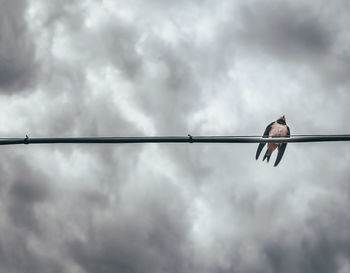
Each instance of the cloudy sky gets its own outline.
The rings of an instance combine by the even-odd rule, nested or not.
[[[292,134],[349,133],[350,61],[349,2],[344,0],[326,1],[304,1],[118,0],[52,0],[0,0],[0,137],[101,136],[201,135],[261,135],[268,123],[285,114]],[[256,144],[216,144],[52,145],[2,146],[0,154],[0,272],[71,272],[75,273],[108,272],[201,272],[234,273],[281,272],[350,272],[350,204],[349,143],[289,144],[279,167],[255,159]]]

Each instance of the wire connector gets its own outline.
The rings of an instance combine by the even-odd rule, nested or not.
[[[24,139],[24,144],[29,144],[29,138],[27,134],[26,137]]]
[[[193,138],[191,134],[188,134],[189,139],[189,143],[193,143]]]

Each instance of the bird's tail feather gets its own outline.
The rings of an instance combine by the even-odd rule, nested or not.
[[[268,150],[267,150],[263,158],[263,162],[266,158],[268,163],[269,162],[271,155]]]

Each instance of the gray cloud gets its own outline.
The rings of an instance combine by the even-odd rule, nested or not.
[[[148,195],[140,194],[141,199],[133,198],[123,205],[128,206],[134,202],[139,206],[135,208],[131,208],[131,211],[124,211],[121,202],[119,205],[112,208],[114,217],[110,219],[104,224],[93,221],[90,226],[86,229],[87,240],[81,241],[74,239],[68,242],[68,250],[73,259],[83,267],[88,272],[109,272],[113,271],[128,272],[141,272],[144,270],[157,272],[166,271],[174,271],[183,272],[191,269],[191,263],[188,259],[191,251],[188,247],[187,242],[188,224],[183,216],[185,207],[182,203],[181,197],[177,192],[176,188],[172,188],[173,192],[168,192],[168,187],[154,185],[155,192]],[[162,192],[162,196],[157,196],[158,192]]]
[[[345,49],[349,43],[346,38],[346,34],[342,26],[346,21],[347,3],[341,1],[337,1],[330,7],[320,1],[314,5],[286,2],[252,2],[241,6],[240,13],[241,19],[239,25],[238,36],[242,41],[241,45],[248,50],[253,49],[263,54],[267,54],[282,61],[295,65],[296,69],[300,69],[304,65],[317,74],[321,82],[327,88],[336,88],[348,83],[348,66],[349,52]]]
[[[341,272],[347,270],[347,262],[349,258],[349,236],[346,231],[350,220],[346,211],[340,211],[335,208],[338,202],[333,199],[336,196],[330,196],[321,202],[318,200],[313,200],[310,207],[314,210],[314,214],[303,222],[302,228],[297,231],[286,234],[284,233],[279,235],[267,242],[265,251],[268,262],[273,272],[293,272],[297,271],[310,272]],[[340,197],[340,204],[348,203],[344,197]],[[282,238],[288,236],[290,240]],[[335,220],[333,222],[330,218]]]
[[[42,211],[43,207],[49,206],[50,202],[54,202],[52,191],[53,187],[50,183],[48,177],[24,160],[5,149],[2,151],[1,184],[1,203],[2,223],[0,229],[2,239],[0,245],[0,267],[2,271],[17,272],[39,272],[43,271],[54,272],[61,272],[65,264],[61,264],[58,258],[53,256],[48,256],[39,246],[47,239],[48,233],[46,218]],[[13,172],[13,166],[16,166],[16,172]]]
[[[35,82],[36,71],[38,66],[35,60],[35,47],[31,36],[28,30],[25,18],[25,14],[27,7],[26,1],[18,0],[10,2],[4,1],[0,2],[1,7],[0,16],[1,20],[0,37],[0,89],[2,93],[9,94],[15,93],[31,86],[31,84]]]
[[[285,2],[281,2],[271,3],[266,2],[262,3],[256,3],[244,6],[241,11],[242,21],[242,30],[240,34],[246,46],[260,46],[272,54],[293,60],[293,59],[302,60],[314,60],[330,53],[334,39],[331,29],[326,23],[321,20],[316,12],[307,6]]]
[[[125,136],[150,135],[261,134],[268,123],[285,113],[293,133],[345,133],[347,115],[347,62],[345,18],[341,12],[333,24],[328,17],[344,5],[340,1],[330,4],[328,9],[297,3],[219,3],[212,1],[160,1],[149,3],[142,1],[82,1],[78,3],[67,1],[39,1],[2,4],[15,15],[2,17],[12,26],[7,25],[0,53],[11,57],[9,62],[18,65],[24,73],[14,77],[11,84],[0,83],[6,95],[24,89],[31,91],[0,98],[3,114],[1,131],[3,136],[65,136],[110,135]],[[290,144],[278,168],[254,159],[256,145],[55,145],[2,147],[0,170],[1,174],[0,269],[7,272],[312,272],[348,272],[350,257],[350,237],[347,210],[349,203],[348,147],[346,143],[323,143],[319,144]],[[322,92],[329,86],[334,87],[337,93]],[[17,53],[22,44],[28,45],[23,52]],[[39,66],[31,69],[36,59]]]

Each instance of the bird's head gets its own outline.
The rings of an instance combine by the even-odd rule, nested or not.
[[[286,120],[285,115],[281,116],[277,121],[281,121],[282,123],[286,123]]]

